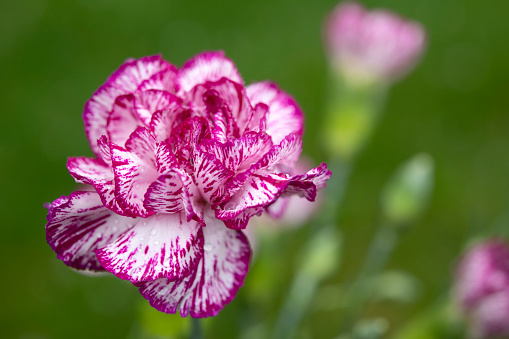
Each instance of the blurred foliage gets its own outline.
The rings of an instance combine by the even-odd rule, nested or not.
[[[139,312],[147,303],[133,286],[112,276],[88,277],[71,270],[58,260],[45,241],[45,211],[42,204],[74,190],[76,186],[65,167],[67,156],[91,155],[84,133],[81,114],[85,101],[126,58],[159,53],[177,65],[204,49],[222,49],[234,60],[247,83],[267,79],[276,81],[300,103],[306,113],[305,153],[319,161],[324,160],[319,135],[327,88],[327,67],[322,46],[321,28],[323,16],[336,5],[336,1],[288,0],[237,1],[89,0],[19,0],[0,3],[0,72],[2,76],[0,140],[1,203],[3,220],[0,236],[0,254],[3,270],[0,321],[4,338],[135,338],[146,320]],[[368,329],[385,324],[376,319],[382,315],[391,330],[410,322],[411,318],[428,307],[449,285],[451,268],[463,244],[506,212],[509,204],[508,155],[509,104],[506,96],[509,72],[509,2],[502,0],[483,1],[477,0],[365,0],[367,7],[385,7],[423,23],[429,32],[428,51],[416,71],[392,88],[384,115],[370,142],[359,157],[347,190],[341,221],[344,251],[341,274],[329,279],[333,285],[352,277],[362,261],[380,211],[377,197],[395,168],[414,153],[428,152],[436,162],[436,186],[428,212],[402,238],[388,267],[411,273],[420,283],[420,298],[417,303],[403,304],[386,301],[364,311],[375,322],[362,325]],[[238,297],[215,318],[204,321],[206,338],[238,338],[241,329],[246,338],[263,338],[265,320],[270,327],[292,277],[296,260],[308,235],[307,229],[290,230],[273,245],[286,251],[262,248]],[[300,337],[335,338],[341,310],[310,309],[300,332]],[[148,326],[156,337],[167,332],[161,320],[151,319]],[[188,325],[177,316],[166,316],[169,324]]]

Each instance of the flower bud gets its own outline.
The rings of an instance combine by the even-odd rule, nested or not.
[[[509,336],[509,280],[509,247],[502,239],[490,239],[474,246],[465,253],[459,263],[455,274],[454,295],[456,301],[469,322],[469,333],[472,338],[489,338],[505,336]]]
[[[427,205],[433,185],[434,167],[433,159],[427,154],[422,153],[414,156],[400,166],[386,185],[381,197],[381,205],[384,215],[388,218],[390,222],[398,225],[404,223],[409,222],[419,216]]]
[[[404,76],[416,63],[423,51],[425,44],[425,31],[419,23],[404,20],[395,14],[385,10],[366,11],[360,4],[352,1],[347,1],[338,5],[327,20],[325,30],[325,35],[328,53],[333,67],[349,80],[360,83],[383,82],[391,82]]]

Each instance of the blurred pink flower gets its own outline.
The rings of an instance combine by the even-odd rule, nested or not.
[[[293,174],[292,169],[300,156],[302,144],[303,115],[295,100],[272,83],[260,82],[246,87],[233,62],[220,52],[210,52],[196,55],[179,69],[156,55],[126,62],[96,91],[86,105],[84,113],[85,131],[96,158],[69,158],[67,165],[69,172],[77,182],[93,186],[94,190],[78,191],[58,199],[48,206],[47,241],[60,259],[73,268],[99,271],[105,270],[136,285],[154,308],[167,313],[176,313],[178,308],[182,316],[203,317],[216,315],[233,298],[243,282],[248,269],[251,252],[248,241],[242,232],[251,217],[260,214],[280,197],[297,194],[314,201],[318,189],[324,186],[331,174],[324,163],[304,174]]]
[[[474,246],[465,253],[459,263],[456,272],[454,289],[455,299],[470,321],[470,335],[474,338],[489,338],[509,335],[509,247],[502,239],[490,239]]]
[[[423,51],[425,44],[425,33],[423,27],[418,23],[405,20],[393,13],[385,10],[366,11],[361,4],[351,1],[347,1],[339,4],[330,15],[326,21],[325,34],[328,53],[333,66],[349,79],[358,82],[392,82],[405,75],[416,63]]]

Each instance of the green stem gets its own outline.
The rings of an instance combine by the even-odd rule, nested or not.
[[[202,332],[201,323],[199,318],[191,318],[191,339],[202,339],[203,337]]]
[[[273,339],[288,338],[294,338],[296,333],[297,328],[310,304],[315,292],[318,282],[310,276],[307,276],[301,273],[297,275],[294,279],[287,298],[279,313],[275,329],[273,335]]]
[[[371,297],[369,287],[365,282],[383,270],[389,258],[397,243],[399,233],[396,227],[389,225],[379,227],[369,248],[367,256],[363,266],[347,293],[344,307],[344,311],[340,323],[339,333],[343,334],[351,331],[354,324],[360,316],[364,308]]]

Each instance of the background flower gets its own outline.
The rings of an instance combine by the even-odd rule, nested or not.
[[[509,314],[509,248],[503,239],[488,239],[472,247],[464,254],[459,263],[456,271],[454,291],[456,299],[462,310],[469,319],[471,338],[486,338],[501,337],[509,335],[509,326],[506,321]]]
[[[409,71],[419,58],[425,45],[425,35],[424,28],[418,23],[406,20],[387,10],[378,10],[368,11],[359,3],[351,1],[346,1],[340,3],[330,15],[325,27],[326,43],[331,63],[336,68],[346,77],[354,82],[391,82],[401,77]]]

